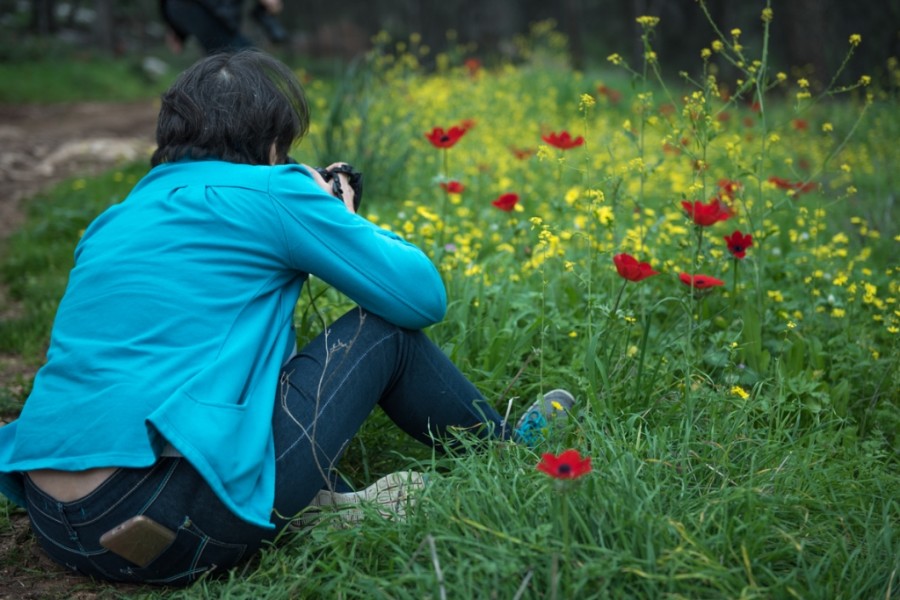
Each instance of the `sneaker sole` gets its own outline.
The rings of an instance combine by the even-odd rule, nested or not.
[[[425,487],[425,478],[422,474],[414,471],[390,473],[359,492],[340,493],[321,489],[310,504],[310,508],[291,523],[296,526],[310,526],[322,517],[324,512],[334,512],[343,522],[354,523],[361,521],[368,512],[362,506],[370,506],[376,509],[380,517],[391,520],[404,518],[409,508],[415,504],[415,495]]]

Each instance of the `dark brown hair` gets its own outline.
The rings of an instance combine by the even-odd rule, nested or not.
[[[291,146],[307,133],[309,126],[309,109],[302,87],[293,72],[278,60],[258,50],[245,50],[235,53],[216,54],[200,60],[180,75],[170,89],[163,94],[157,126],[156,140],[158,147],[150,160],[153,166],[186,158],[199,159],[209,158],[244,164],[270,164],[270,147],[275,143],[277,163],[285,162]]]

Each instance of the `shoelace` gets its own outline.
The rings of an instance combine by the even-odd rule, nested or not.
[[[541,431],[547,424],[546,417],[537,410],[532,410],[526,415],[525,419],[515,432],[527,443],[533,443],[537,437],[541,435]]]

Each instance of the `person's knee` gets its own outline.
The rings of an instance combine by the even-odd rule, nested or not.
[[[386,335],[395,334],[405,337],[422,333],[417,331],[403,328],[375,314],[360,308],[359,311],[360,326],[381,331]]]

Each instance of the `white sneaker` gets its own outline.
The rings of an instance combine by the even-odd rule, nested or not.
[[[303,528],[313,525],[328,512],[334,512],[343,524],[357,523],[362,520],[367,512],[362,506],[369,505],[376,509],[379,515],[388,520],[404,519],[407,511],[416,503],[416,494],[425,487],[425,476],[412,470],[387,474],[360,492],[340,493],[323,489],[319,491],[302,514],[290,522],[293,528]]]

